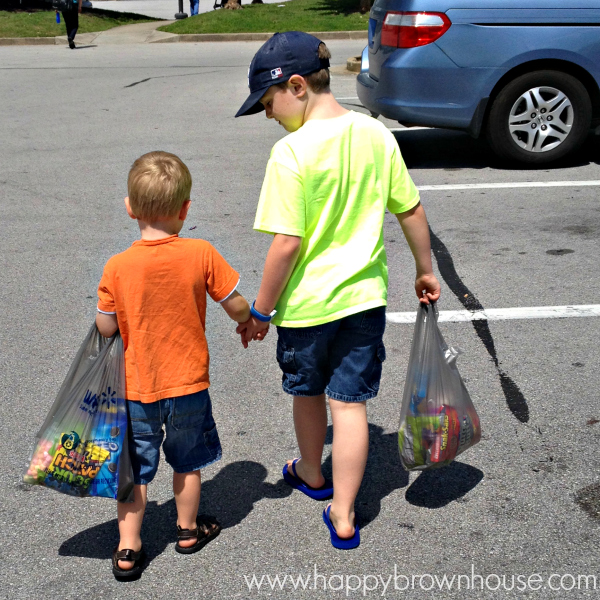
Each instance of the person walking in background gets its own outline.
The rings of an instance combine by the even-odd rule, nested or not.
[[[190,16],[198,15],[199,9],[199,0],[190,0]]]
[[[79,23],[79,15],[82,11],[82,0],[67,0],[62,11],[62,14],[66,29],[69,47],[75,49],[74,39],[78,29]]]

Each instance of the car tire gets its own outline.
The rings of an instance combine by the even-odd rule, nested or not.
[[[580,146],[588,134],[591,126],[592,108],[590,97],[586,89],[578,79],[561,71],[542,70],[525,74],[514,79],[503,88],[492,103],[486,127],[486,135],[488,142],[496,154],[503,158],[533,164],[544,164],[561,158]]]

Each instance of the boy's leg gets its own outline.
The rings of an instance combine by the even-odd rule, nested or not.
[[[190,553],[197,551],[206,543],[220,533],[220,525],[211,517],[198,517],[201,488],[201,468],[213,463],[221,458],[221,447],[215,423],[212,414],[212,406],[207,389],[195,393],[169,399],[169,405],[165,440],[163,447],[166,459],[173,469],[173,488],[177,511],[177,525],[182,530],[192,530],[199,529],[199,537],[187,537],[190,531],[178,532],[178,541],[175,548],[177,552],[187,554],[186,549],[191,549]]]
[[[332,465],[334,494],[330,512],[330,518],[339,536],[343,538],[351,537],[354,533],[354,503],[364,474],[368,453],[368,428],[366,401],[377,396],[385,353],[382,339],[385,329],[385,307],[381,306],[352,315],[343,319],[331,349],[331,361],[332,375],[326,390],[329,401],[333,424]]]
[[[297,462],[295,467],[299,477],[306,483],[312,487],[319,488],[326,482],[321,471],[322,456],[327,428],[327,412],[325,395],[302,397],[293,397],[293,414],[295,430],[301,457],[301,460]],[[287,463],[291,473],[291,459]]]
[[[173,473],[173,486],[178,518],[177,524],[183,529],[196,529],[196,518],[198,511],[200,501],[201,483],[201,471],[197,470],[185,473]],[[179,545],[184,548],[193,546],[196,542],[198,538],[191,538],[187,540],[179,540]]]
[[[366,408],[366,402],[344,402],[329,398],[329,402],[332,416],[333,426],[332,462],[334,495],[331,505],[330,518],[339,536],[343,538],[351,537],[354,533],[354,504],[364,473],[368,454],[369,438]]]
[[[140,535],[143,518],[146,506],[147,496],[147,485],[134,485],[134,499],[133,503],[118,502],[118,521],[120,540],[118,550],[129,549],[137,552],[142,548],[142,543]],[[120,569],[127,570],[131,569],[135,564],[130,561],[119,560],[118,565]]]

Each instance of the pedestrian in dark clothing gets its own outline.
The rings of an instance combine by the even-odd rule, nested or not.
[[[66,27],[69,47],[75,49],[74,39],[78,29],[79,23],[79,15],[82,11],[82,0],[72,0],[72,4],[68,10],[62,10],[63,19]]]

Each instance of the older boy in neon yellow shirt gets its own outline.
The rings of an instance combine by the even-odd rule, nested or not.
[[[353,506],[364,472],[368,451],[366,400],[377,396],[385,351],[382,340],[387,299],[387,263],[383,240],[383,222],[386,209],[396,215],[414,256],[417,271],[415,289],[421,303],[438,300],[441,288],[432,270],[428,225],[416,188],[408,174],[393,135],[380,122],[364,115],[344,109],[329,92],[329,51],[319,39],[300,31],[274,35],[256,54],[249,69],[250,95],[236,116],[263,111],[291,133],[274,146],[267,168],[254,225],[255,229],[275,235],[266,259],[261,286],[249,321],[237,327],[244,343],[264,337],[271,321],[278,326],[277,358],[283,373],[283,390],[294,396],[293,415],[301,459],[288,461],[283,470],[285,481],[314,499],[334,498],[322,514],[334,546],[341,549],[355,548],[360,542],[358,521]],[[326,396],[329,400],[334,432],[332,450],[333,487],[322,477],[321,462],[327,426]]]

